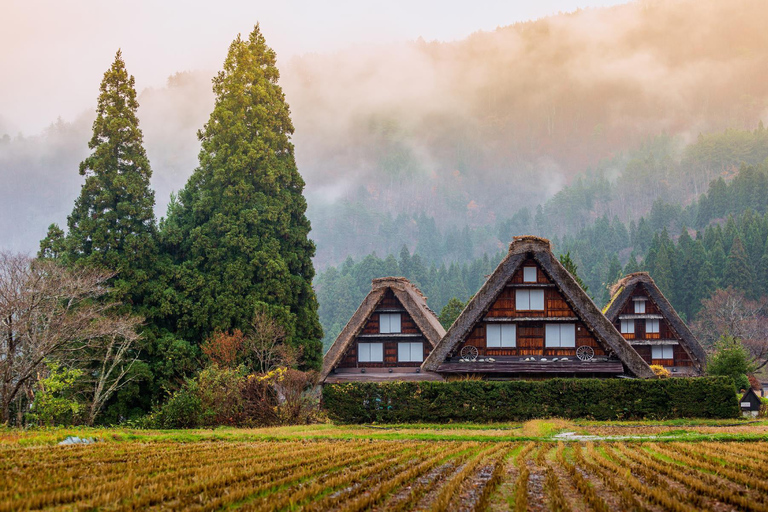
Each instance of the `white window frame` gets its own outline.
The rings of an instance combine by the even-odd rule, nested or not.
[[[623,334],[635,334],[635,320],[620,320],[620,332]]]
[[[486,348],[516,348],[516,325],[511,323],[488,323],[486,326]]]
[[[574,323],[547,323],[545,326],[545,348],[575,348],[576,344],[576,327]],[[563,340],[563,333],[570,335],[572,332],[572,337],[570,336],[565,340]]]
[[[646,301],[644,300],[635,300],[634,303],[634,313],[637,314],[645,314],[646,312]]]
[[[656,334],[660,333],[660,320],[658,319],[646,319],[646,333],[651,333]]]
[[[398,342],[398,362],[423,362],[423,342]]]
[[[379,333],[384,334],[396,334],[402,332],[402,328],[401,313],[379,313]]]
[[[516,310],[521,311],[544,311],[545,307],[545,295],[543,289],[517,289],[515,298]],[[536,297],[536,303],[532,300]],[[539,307],[533,307],[535,306],[541,306]]]
[[[674,359],[674,345],[652,345],[652,354],[651,358],[654,360],[665,360]]]
[[[384,361],[384,352],[383,343],[369,343],[358,343],[358,362],[365,363],[376,363]]]
[[[523,283],[537,283],[537,267],[533,266],[523,267]]]

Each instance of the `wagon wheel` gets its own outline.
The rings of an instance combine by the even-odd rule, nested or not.
[[[591,360],[594,356],[594,352],[593,348],[589,346],[584,345],[577,348],[576,353],[577,358],[582,361],[587,361]]]
[[[469,345],[462,348],[460,352],[461,358],[473,361],[476,360],[479,354],[478,349],[474,346]]]

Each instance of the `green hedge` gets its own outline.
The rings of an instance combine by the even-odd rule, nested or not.
[[[739,418],[740,411],[733,381],[728,377],[702,377],[643,380],[637,379],[555,379],[539,381],[503,381],[405,382],[328,384],[323,387],[323,404],[330,418],[341,423],[497,422],[549,417],[574,418],[588,418],[598,420],[622,420],[688,418]]]

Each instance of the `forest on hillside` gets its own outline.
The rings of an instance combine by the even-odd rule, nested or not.
[[[724,171],[717,160],[683,159],[682,151],[700,135],[731,129],[754,130],[767,111],[768,11],[759,0],[741,0],[736,8],[723,0],[677,0],[669,2],[636,2],[609,8],[582,10],[502,27],[452,42],[415,41],[375,46],[362,45],[330,54],[310,54],[276,62],[296,130],[294,140],[298,168],[304,178],[318,270],[369,254],[397,254],[402,246],[431,259],[433,253],[417,246],[432,221],[441,233],[463,234],[466,226],[472,235],[471,258],[502,250],[507,240],[493,240],[498,226],[524,207],[532,214],[567,185],[578,191],[577,178],[628,182],[613,191],[614,203],[602,202],[607,212],[584,209],[560,234],[583,228],[605,212],[626,222],[647,214],[656,198],[688,202],[706,190],[710,181]],[[86,155],[93,109],[78,118],[58,120],[41,134],[0,133],[0,176],[6,185],[0,192],[0,228],[3,248],[33,252],[51,220],[62,225],[79,190],[77,165]],[[137,92],[147,152],[153,166],[152,186],[156,193],[156,217],[166,216],[171,192],[180,190],[195,168],[200,145],[195,135],[214,106],[209,81],[215,70],[192,70],[173,74],[166,83]],[[652,182],[656,168],[669,169],[668,161],[681,162],[676,174]],[[650,172],[649,183],[632,189],[632,176]],[[465,260],[465,254],[449,254],[444,262]],[[648,153],[654,154],[654,162],[645,162]]]
[[[439,313],[453,297],[464,302],[477,291],[503,256],[507,243],[518,234],[534,234],[552,239],[556,254],[568,254],[596,303],[601,306],[609,302],[609,287],[626,273],[648,270],[683,318],[693,321],[710,295],[719,288],[732,287],[754,300],[768,296],[768,132],[761,123],[754,131],[734,130],[700,136],[697,142],[686,147],[677,161],[668,152],[670,138],[663,135],[634,150],[624,173],[613,181],[593,170],[532,211],[524,207],[496,225],[496,230],[438,230],[433,219],[421,215],[413,219],[417,241],[413,255],[406,246],[380,257],[373,252],[358,261],[350,257],[341,265],[330,267],[318,275],[314,283],[318,294],[320,318],[325,330],[324,347],[330,345],[369,290],[371,278],[398,274],[413,280],[429,298],[429,306]],[[647,213],[636,218],[619,213],[628,203],[617,198],[632,197],[632,190],[653,184],[663,191],[649,207]],[[685,204],[681,202],[695,177],[695,162],[706,162],[707,175],[714,178],[699,196]],[[471,258],[475,246],[495,246],[498,251]]]

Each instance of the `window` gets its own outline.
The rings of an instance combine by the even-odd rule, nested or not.
[[[673,345],[656,345],[652,347],[652,359],[673,359],[674,347]]]
[[[545,346],[549,348],[555,347],[570,348],[575,347],[575,324],[545,324]]]
[[[401,333],[401,314],[383,314],[383,313],[379,315],[380,329],[379,333]]]
[[[540,311],[544,311],[544,290],[528,290],[518,289],[516,292],[516,309],[520,311],[531,310]]]
[[[489,348],[512,348],[516,347],[516,325],[512,324],[486,324],[486,346]]]
[[[358,343],[358,362],[383,362],[383,343]]]
[[[635,330],[635,321],[633,320],[621,320],[621,331],[619,331],[623,334],[634,334]]]
[[[650,319],[646,320],[646,333],[659,333],[659,320],[657,319]]]
[[[423,362],[423,342],[402,342],[398,344],[398,362]]]
[[[524,273],[523,278],[524,283],[533,283],[537,282],[537,271],[536,267],[524,267],[523,270]]]
[[[634,313],[637,314],[645,314],[646,310],[646,301],[644,300],[635,300],[634,303]]]

